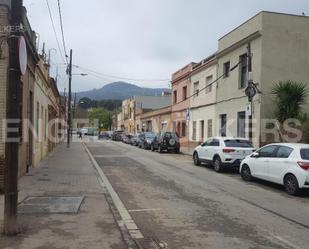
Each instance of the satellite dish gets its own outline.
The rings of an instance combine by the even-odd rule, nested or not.
[[[18,43],[18,47],[19,61],[20,71],[22,75],[25,75],[27,67],[27,49],[25,40],[24,36],[20,36],[19,39]]]

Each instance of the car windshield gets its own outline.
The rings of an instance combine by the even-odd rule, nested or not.
[[[148,138],[154,138],[155,136],[155,134],[153,133],[145,133],[145,137]]]
[[[177,134],[174,132],[166,132],[165,135],[166,138],[178,138]]]
[[[245,140],[235,139],[232,139],[228,140],[224,140],[224,142],[226,146],[226,147],[230,147],[245,148],[249,148],[253,147],[251,143],[249,142],[251,141]]]
[[[305,160],[309,160],[309,149],[302,149],[300,150],[301,156],[301,158]]]

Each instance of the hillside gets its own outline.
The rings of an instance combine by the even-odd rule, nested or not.
[[[115,82],[106,85],[99,89],[95,89],[87,91],[79,92],[77,94],[77,98],[78,100],[85,97],[95,100],[114,99],[119,100],[123,100],[132,96],[144,95],[145,96],[157,96],[161,95],[163,91],[170,91],[170,89],[158,88],[145,88],[137,86],[136,85],[124,82]]]

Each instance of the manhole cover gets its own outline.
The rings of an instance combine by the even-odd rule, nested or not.
[[[77,214],[79,211],[82,202],[84,198],[85,197],[27,197],[26,199],[19,204],[18,211],[19,213],[28,214],[45,214],[62,213],[66,213]]]

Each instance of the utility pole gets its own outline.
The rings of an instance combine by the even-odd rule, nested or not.
[[[9,52],[9,63],[7,91],[7,120],[13,119],[21,121],[19,107],[20,109],[20,83],[21,71],[19,65],[19,56],[18,47],[21,30],[16,27],[21,27],[22,21],[22,16],[23,0],[11,0],[10,23],[13,32],[9,34],[8,42]],[[17,213],[18,193],[18,166],[19,160],[18,156],[19,144],[18,140],[19,139],[19,132],[12,132],[7,131],[6,139],[10,138],[15,140],[5,142],[5,178],[4,182],[5,186],[5,195],[4,218],[4,235],[16,235],[18,232]],[[10,127],[6,128],[15,130],[19,128],[19,123],[10,124]]]
[[[247,96],[248,96],[248,100],[250,105],[249,126],[249,138],[252,143],[253,137],[253,98],[256,94],[256,90],[254,84],[253,85],[252,66],[252,58],[251,45],[252,44],[248,43],[247,48],[247,71],[248,69],[247,75],[248,85],[245,91]]]
[[[69,79],[68,99],[68,115],[67,126],[68,124],[67,131],[67,148],[71,147],[70,146],[71,132],[71,96],[72,98],[71,93],[72,75],[72,54],[73,52],[71,48],[70,53],[70,61],[68,69]]]

